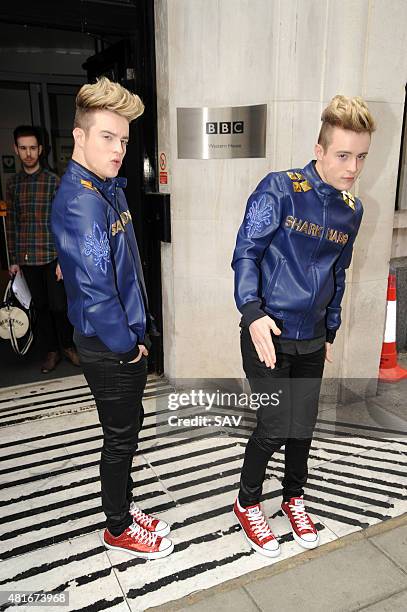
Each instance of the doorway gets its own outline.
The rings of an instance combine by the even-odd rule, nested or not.
[[[19,75],[8,75],[9,80],[0,80],[0,113],[3,118],[0,136],[0,148],[3,156],[10,160],[9,167],[3,163],[1,169],[1,196],[5,195],[5,188],[8,177],[19,169],[13,150],[13,129],[18,125],[36,125],[42,130],[43,150],[41,162],[43,166],[51,169],[61,176],[72,153],[72,126],[74,114],[74,103],[77,90],[86,80],[82,78],[59,78],[51,75],[43,76],[33,73],[24,75],[24,81],[20,80]]]
[[[8,110],[10,130],[2,130],[0,144],[2,152],[9,153],[12,148],[12,130],[16,125],[26,123],[41,126],[45,137],[46,151],[43,163],[61,175],[72,152],[72,130],[75,94],[84,82],[91,82],[103,74],[140,95],[146,107],[144,115],[131,126],[131,141],[122,170],[128,181],[126,195],[133,218],[145,277],[150,309],[157,323],[158,330],[162,329],[161,263],[160,219],[151,205],[151,195],[158,195],[154,29],[154,5],[148,0],[140,0],[136,3],[102,2],[73,3],[62,20],[59,6],[46,2],[35,3],[35,12],[31,3],[19,3],[19,7],[0,8],[0,26],[2,33],[20,28],[17,36],[21,42],[22,23],[29,36],[30,50],[44,49],[45,42],[50,38],[56,40],[41,64],[38,59],[33,71],[28,64],[22,69],[13,70],[13,61],[5,71],[2,64],[0,71],[0,94]],[[149,362],[150,371],[160,374],[164,372],[162,335],[154,337]],[[73,71],[66,67],[69,54],[79,53],[80,70]],[[0,254],[3,279],[7,269],[4,242],[3,239]],[[1,195],[5,194],[6,173],[1,170]],[[10,108],[24,110],[16,117],[10,117]],[[47,67],[52,64],[54,73],[47,75]],[[63,74],[57,74],[58,66],[63,65]],[[61,54],[56,59],[48,54],[53,52]],[[85,33],[89,42],[82,43]],[[42,25],[48,23],[46,33]],[[9,101],[18,98],[18,104]],[[20,4],[26,5],[22,12]]]

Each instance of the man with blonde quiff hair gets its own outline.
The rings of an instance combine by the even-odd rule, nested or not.
[[[143,113],[144,107],[139,97],[103,76],[97,83],[84,85],[77,95],[73,134],[75,143],[73,154],[53,203],[52,226],[68,299],[68,315],[75,329],[74,336],[84,374],[94,396],[103,432],[103,444],[100,465],[102,508],[106,516],[105,547],[126,551],[135,556],[151,559],[167,556],[173,549],[173,543],[166,537],[171,529],[167,523],[143,512],[132,500],[132,463],[143,421],[142,397],[146,383],[150,317],[142,269],[131,216],[123,190],[127,180],[117,176],[123,160],[129,138],[129,123]]]
[[[324,110],[321,117],[322,124],[317,142],[326,150],[331,143],[332,131],[334,127],[338,127],[358,133],[366,132],[372,134],[376,129],[375,123],[366,104],[362,98],[358,97],[351,98],[341,95],[337,95],[332,99],[330,103]]]
[[[235,301],[241,313],[241,349],[244,369],[252,391],[280,401],[261,406],[257,413],[257,424],[247,443],[241,476],[239,493],[234,506],[234,512],[251,546],[259,553],[273,558],[280,553],[280,546],[260,508],[260,501],[267,465],[273,453],[284,446],[285,461],[281,510],[290,522],[293,537],[303,548],[314,548],[320,542],[317,529],[306,511],[303,497],[309,452],[318,411],[318,401],[325,360],[332,362],[332,344],[341,323],[341,303],[345,288],[345,273],[351,262],[353,246],[363,215],[363,205],[350,191],[363,168],[369,149],[375,123],[365,102],[360,97],[350,98],[337,94],[322,113],[322,124],[313,160],[304,167],[282,172],[271,172],[259,184],[248,201],[244,218],[238,233],[232,264],[235,274]]]
[[[92,116],[94,112],[104,110],[113,112],[127,119],[129,123],[144,113],[144,105],[138,95],[132,93],[117,83],[114,83],[105,77],[101,77],[96,84],[85,84],[80,90],[76,98],[76,111],[74,121],[74,128],[79,127],[83,129],[88,129],[92,120]]]

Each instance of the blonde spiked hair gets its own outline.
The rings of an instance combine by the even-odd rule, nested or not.
[[[96,111],[106,110],[117,114],[127,119],[129,123],[141,115],[144,111],[144,105],[139,96],[130,92],[118,83],[110,81],[107,77],[100,77],[95,84],[86,84],[81,87],[76,97],[76,110],[74,122],[74,127],[79,127],[86,130],[90,127],[92,114]]]
[[[376,130],[376,124],[364,100],[360,97],[348,97],[341,95],[336,95],[324,110],[321,116],[322,124],[317,142],[326,150],[330,146],[331,140],[332,128],[337,127],[359,133],[366,132],[370,134]]]

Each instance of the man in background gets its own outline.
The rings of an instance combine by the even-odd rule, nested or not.
[[[50,226],[51,204],[59,183],[59,178],[47,169],[41,167],[40,160],[42,149],[39,130],[32,126],[19,126],[14,131],[14,149],[21,162],[21,171],[9,179],[6,188],[6,200],[8,208],[6,220],[9,260],[9,274],[13,276],[22,271],[29,287],[37,316],[36,335],[43,353],[41,372],[46,373],[54,370],[61,358],[60,346],[65,357],[75,365],[79,366],[79,360],[73,345],[73,329],[67,318],[65,292]]]

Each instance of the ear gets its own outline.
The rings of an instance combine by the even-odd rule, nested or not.
[[[19,153],[18,148],[14,142],[14,150],[17,156],[19,156]]]
[[[79,127],[75,127],[72,133],[75,143],[75,145],[80,147],[81,148],[83,147],[85,138],[85,133],[83,129]]]
[[[316,144],[314,148],[315,155],[318,161],[322,160],[324,154],[324,150],[321,144]]]
[[[43,149],[42,145],[39,145],[38,150],[38,155],[41,156]]]

